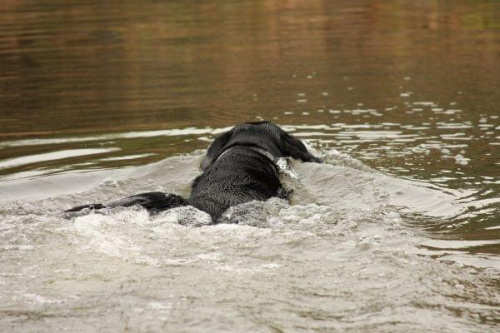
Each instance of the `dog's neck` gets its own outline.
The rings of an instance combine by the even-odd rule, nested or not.
[[[234,149],[238,147],[244,147],[248,149],[252,150],[264,156],[270,160],[273,164],[275,163],[276,159],[270,152],[262,148],[254,146],[242,145],[234,145],[236,146],[232,146],[225,150],[216,158],[214,162],[218,160],[225,155]]]

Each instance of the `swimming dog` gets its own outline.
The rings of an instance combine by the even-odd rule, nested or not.
[[[148,192],[105,203],[92,204],[75,207],[64,212],[65,216],[69,217],[109,208],[134,206],[139,204],[153,214],[177,207],[190,205],[209,214],[212,219],[212,223],[216,223],[223,213],[229,208],[233,206],[255,200],[264,201],[272,197],[277,197],[290,200],[290,192],[285,189],[280,181],[277,159],[284,157],[289,157],[306,162],[323,163],[320,159],[312,155],[300,140],[292,136],[276,125],[270,122],[263,121],[246,123],[236,126],[216,139],[209,148],[200,166],[202,173],[193,181],[190,196],[186,199],[178,195],[160,192]]]

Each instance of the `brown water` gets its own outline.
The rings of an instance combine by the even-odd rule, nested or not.
[[[269,331],[492,332],[498,330],[500,313],[500,34],[500,4],[496,1],[196,1],[125,1],[118,4],[91,0],[78,5],[60,1],[17,1],[5,1],[0,11],[0,327],[2,331],[59,331],[72,326],[80,331],[161,331]],[[242,215],[242,226],[220,226],[201,230],[176,226],[174,222],[198,213],[149,220],[140,210],[68,222],[55,217],[61,209],[94,199],[106,199],[158,188],[186,194],[203,150],[212,138],[234,124],[257,119],[273,120],[310,143],[329,163],[322,166],[294,165],[300,180],[288,179],[298,194],[291,208],[272,203],[246,209],[254,214]]]

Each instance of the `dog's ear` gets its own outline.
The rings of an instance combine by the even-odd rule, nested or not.
[[[229,131],[216,138],[209,148],[206,155],[200,165],[201,170],[204,171],[210,166],[212,162],[216,160],[223,151],[224,148],[233,134],[234,128]]]
[[[290,156],[295,159],[299,159],[305,162],[311,162],[322,163],[323,161],[309,153],[307,149],[303,143],[298,139],[286,133],[282,136],[283,148],[284,152],[286,156]]]

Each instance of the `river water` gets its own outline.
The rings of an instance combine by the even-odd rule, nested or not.
[[[318,0],[262,1],[125,1],[118,3],[15,0],[2,4],[0,27],[0,332],[439,332],[497,332],[500,327],[500,4],[495,1],[322,1]],[[193,208],[176,209],[151,218],[142,209],[117,209],[106,215],[91,215],[67,221],[58,214],[71,206],[156,190],[188,195],[190,183],[199,173],[198,165],[211,140],[235,124],[260,118],[273,121],[303,140],[327,163],[319,165],[293,161],[281,178],[294,192],[291,205],[276,199],[236,206],[225,214],[240,224],[194,227],[207,216]]]

